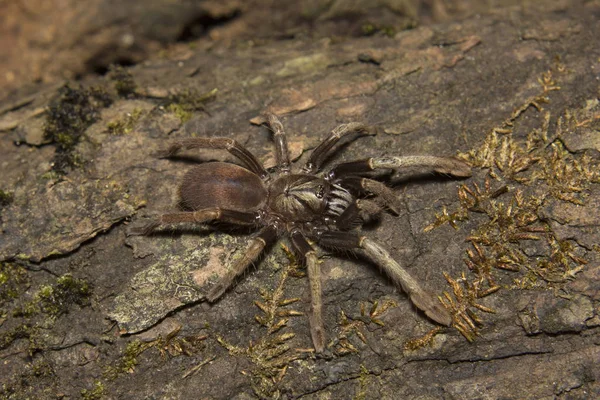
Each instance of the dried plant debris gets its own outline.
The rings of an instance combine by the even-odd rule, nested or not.
[[[286,246],[282,244],[282,247],[290,262],[288,267],[283,269],[277,286],[273,292],[261,287],[260,291],[260,295],[262,299],[255,301],[255,305],[264,313],[261,315],[256,315],[255,318],[258,323],[267,328],[269,334],[275,333],[287,325],[289,318],[293,316],[300,316],[304,313],[294,310],[282,308],[301,300],[298,298],[284,298],[284,286],[289,276],[299,276],[298,265],[296,258],[292,251]]]
[[[162,359],[177,357],[182,355],[191,356],[197,353],[205,348],[206,335],[180,336],[180,327],[176,328],[164,336],[160,335],[156,339],[149,341],[144,341],[137,339],[128,342],[123,351],[121,356],[116,363],[105,367],[103,377],[106,380],[114,380],[123,374],[135,372],[135,368],[139,363],[139,356],[143,353],[151,349],[156,350]]]
[[[489,313],[493,313],[496,311],[478,303],[479,298],[483,297],[475,283],[469,282],[463,272],[461,278],[457,279],[451,278],[448,274],[444,273],[446,279],[452,288],[452,295],[447,292],[444,293],[445,299],[442,300],[444,306],[450,310],[453,316],[453,325],[468,341],[473,341],[478,333],[478,328],[483,325],[481,318],[475,313],[473,309],[477,309]]]
[[[481,146],[458,156],[473,165],[487,171],[484,183],[462,184],[458,190],[460,205],[456,210],[449,211],[445,208],[425,230],[429,231],[445,224],[457,229],[460,222],[468,220],[475,213],[486,217],[467,237],[472,246],[466,252],[465,263],[470,273],[463,273],[456,279],[444,274],[453,291],[445,292],[442,300],[453,316],[453,325],[469,342],[475,338],[484,322],[476,312],[494,313],[492,309],[482,304],[483,298],[503,288],[516,289],[561,289],[582,270],[587,262],[585,256],[586,251],[571,240],[558,236],[544,211],[550,201],[556,207],[585,206],[593,185],[600,183],[600,163],[587,153],[571,153],[564,143],[568,136],[572,148],[582,148],[575,145],[577,129],[589,129],[597,124],[600,117],[597,101],[588,101],[583,109],[577,111],[567,110],[552,123],[552,114],[541,107],[550,101],[549,94],[560,89],[554,76],[567,70],[559,65],[554,71],[548,71],[539,78],[541,91],[515,110],[500,126],[492,129]],[[520,127],[519,123],[522,116],[530,108],[537,110],[538,124],[533,128]],[[584,135],[585,146],[594,147],[594,142]],[[500,284],[507,279],[506,271],[513,284]]]
[[[265,328],[264,334],[257,340],[251,341],[247,347],[234,345],[219,336],[217,340],[231,355],[245,357],[252,363],[253,367],[251,371],[243,371],[242,373],[249,376],[254,393],[260,398],[266,399],[279,398],[280,394],[280,387],[290,363],[302,358],[315,350],[294,348],[290,347],[290,340],[294,338],[295,334],[291,332],[280,332],[285,328],[290,317],[304,314],[287,307],[300,299],[294,298],[284,298],[284,289],[287,279],[291,276],[299,276],[298,265],[294,255],[286,246],[282,246],[290,262],[280,269],[278,281],[273,291],[262,287],[259,291],[262,298],[254,303],[263,313],[254,317],[256,321]]]
[[[445,328],[438,326],[429,331],[424,335],[418,338],[412,339],[406,342],[404,346],[404,351],[415,351],[427,347],[432,347],[435,336],[443,332]]]
[[[368,343],[363,329],[371,324],[375,324],[380,326],[384,326],[383,322],[380,318],[387,310],[393,307],[397,307],[397,303],[392,300],[386,300],[381,303],[377,301],[372,302],[368,308],[368,303],[360,302],[360,315],[356,317],[351,317],[341,310],[339,323],[340,327],[340,333],[331,342],[328,347],[332,348],[335,354],[339,355],[343,355],[351,353],[358,353],[359,349],[353,343],[352,337],[356,337],[364,344]]]

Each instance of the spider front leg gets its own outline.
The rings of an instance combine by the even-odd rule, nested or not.
[[[375,201],[382,207],[388,208],[398,216],[402,207],[398,198],[394,192],[384,184],[378,181],[371,179],[353,176],[340,179],[335,181],[343,187],[348,187],[353,189],[357,192],[367,192],[373,194],[375,197]]]
[[[343,124],[335,128],[326,139],[321,142],[313,151],[303,169],[303,172],[308,173],[312,173],[319,170],[324,162],[331,154],[335,145],[343,138],[355,134],[354,139],[362,135],[375,135],[376,133],[375,129],[361,123],[352,122],[347,124]]]
[[[151,219],[140,226],[132,227],[128,230],[128,236],[132,236],[147,235],[158,229],[171,225],[177,224],[204,223],[216,221],[225,222],[237,225],[248,226],[256,224],[258,214],[254,212],[243,212],[215,207],[192,211],[163,214],[163,215]]]
[[[266,116],[268,125],[273,132],[276,149],[276,161],[280,172],[286,174],[290,174],[290,161],[286,135],[282,124],[277,116],[271,113],[267,113]]]
[[[335,223],[338,229],[345,231],[349,230],[372,220],[380,214],[383,210],[380,205],[373,201],[365,199],[357,199],[347,207],[345,211],[337,218]]]
[[[432,172],[452,175],[458,177],[467,177],[471,176],[471,168],[467,163],[452,157],[422,156],[405,156],[401,157],[379,157],[344,163],[339,164],[335,167],[326,175],[329,180],[349,175],[364,173],[374,171],[378,169],[393,169],[397,170],[415,168],[424,168]]]
[[[344,232],[328,231],[321,234],[318,238],[319,245],[332,248],[341,249],[361,249],[367,257],[376,264],[407,294],[414,305],[425,313],[429,318],[442,325],[449,326],[452,322],[452,318],[449,312],[435,296],[430,292],[422,287],[417,280],[410,275],[404,268],[397,263],[385,249],[365,236],[360,236],[356,233],[352,232]]]
[[[229,268],[227,272],[223,275],[207,295],[206,298],[211,303],[219,299],[232,285],[236,278],[244,272],[262,253],[265,248],[276,240],[277,234],[276,228],[272,226],[267,226],[250,239],[248,244],[244,251],[238,253],[240,255]]]
[[[261,162],[248,150],[237,141],[229,138],[216,137],[214,138],[190,138],[173,141],[167,149],[158,152],[157,156],[161,158],[165,158],[173,156],[182,150],[199,149],[219,149],[226,150],[231,154],[239,159],[248,169],[264,179],[268,176],[268,172],[264,168]]]
[[[322,316],[322,294],[321,273],[317,253],[308,242],[299,230],[293,230],[290,235],[292,243],[297,251],[303,255],[306,264],[309,281],[311,297],[311,305],[309,313],[309,324],[314,348],[317,353],[322,353],[325,346],[325,331]]]

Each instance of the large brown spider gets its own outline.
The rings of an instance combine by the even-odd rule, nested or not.
[[[307,162],[300,171],[292,172],[284,129],[279,119],[274,114],[266,114],[267,122],[275,136],[277,173],[272,177],[254,155],[233,139],[225,138],[191,138],[174,141],[167,150],[161,152],[160,156],[169,157],[184,149],[208,148],[226,150],[239,159],[244,166],[221,162],[211,162],[194,167],[184,177],[180,188],[181,204],[187,211],[165,214],[130,232],[135,235],[144,235],[162,226],[181,223],[208,223],[216,221],[262,229],[251,237],[246,248],[205,297],[210,302],[215,302],[261,254],[265,248],[284,235],[289,237],[294,249],[303,256],[307,266],[311,296],[311,305],[309,316],[312,340],[316,351],[323,352],[325,344],[325,334],[322,317],[322,297],[320,268],[317,254],[311,243],[338,250],[359,250],[388,274],[390,278],[406,292],[413,304],[434,321],[447,326],[451,324],[451,316],[439,301],[391,257],[386,250],[360,232],[353,229],[374,217],[385,207],[397,212],[397,199],[393,191],[382,183],[363,176],[370,171],[421,167],[439,173],[463,177],[471,176],[470,166],[454,158],[430,156],[376,157],[339,164],[324,174],[316,174],[341,139],[375,134],[375,130],[359,123],[351,123],[338,126],[314,149]],[[372,199],[357,198],[364,193],[372,194]]]

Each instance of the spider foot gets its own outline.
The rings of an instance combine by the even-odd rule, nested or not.
[[[172,145],[167,148],[162,149],[155,151],[155,152],[151,154],[156,158],[162,159],[169,158],[173,156],[180,150],[182,146],[177,143],[173,143]]]
[[[439,173],[453,176],[463,178],[470,177],[472,174],[472,167],[465,162],[456,158],[450,157],[442,158],[441,157],[434,171]]]
[[[411,300],[414,305],[425,313],[427,317],[440,324],[446,326],[450,326],[452,323],[452,317],[447,309],[429,292],[421,292],[417,293],[412,293],[410,297]]]
[[[160,225],[160,221],[155,218],[140,223],[136,223],[127,230],[127,236],[144,236],[148,235],[154,231]]]

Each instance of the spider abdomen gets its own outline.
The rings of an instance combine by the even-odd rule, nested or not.
[[[267,195],[267,191],[261,179],[255,174],[242,167],[233,164],[218,162],[211,162],[195,167],[185,174],[180,189],[181,206],[190,210],[197,210],[215,207],[220,207],[240,211],[247,211],[257,209],[264,201]]]

